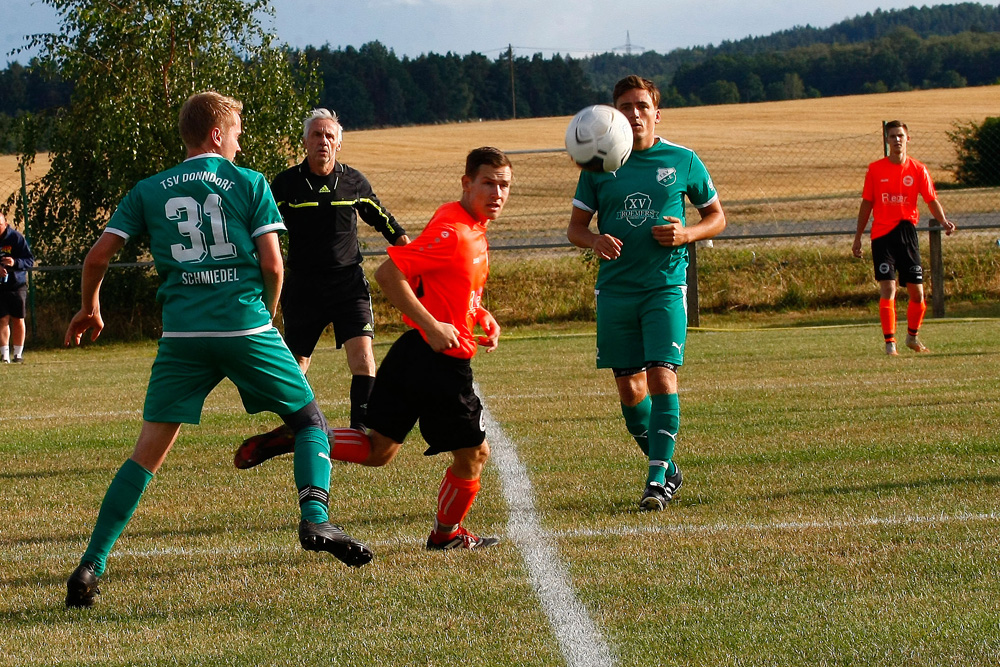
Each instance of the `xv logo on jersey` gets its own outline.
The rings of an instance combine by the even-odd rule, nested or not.
[[[657,168],[657,180],[663,187],[668,187],[676,182],[677,174],[676,169],[671,167]]]
[[[648,194],[636,192],[629,195],[624,199],[621,210],[618,215],[619,219],[625,219],[632,227],[641,227],[647,220],[659,218],[659,212],[652,209],[652,199]]]

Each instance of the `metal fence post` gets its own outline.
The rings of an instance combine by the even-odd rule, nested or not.
[[[933,317],[938,318],[945,316],[944,276],[941,239],[941,223],[937,220],[932,218],[929,223],[929,239],[930,261],[932,288],[931,301]]]
[[[31,246],[29,216],[29,210],[26,189],[26,172],[24,160],[19,161],[21,181],[21,196],[22,210],[24,222],[24,235],[26,243],[30,249]],[[27,273],[28,287],[28,300],[30,319],[30,328],[32,340],[36,337],[35,290],[35,286],[33,278],[33,273],[30,269]]]
[[[689,256],[689,262],[687,270],[687,304],[688,322],[689,326],[697,327],[700,326],[699,310],[698,285],[697,258],[696,242],[692,242],[687,245]]]

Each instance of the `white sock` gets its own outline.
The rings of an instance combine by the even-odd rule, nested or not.
[[[15,345],[10,347],[12,347],[12,353],[14,358],[22,356],[23,350],[23,345]]]
[[[9,345],[5,345],[0,347],[0,360],[9,362],[10,360]]]

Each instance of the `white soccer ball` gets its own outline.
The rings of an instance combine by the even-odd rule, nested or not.
[[[575,163],[585,170],[610,172],[618,169],[627,161],[631,154],[633,142],[633,133],[629,122],[625,116],[615,108],[608,105],[595,105],[586,108],[577,113],[570,122],[565,135],[566,150]]]

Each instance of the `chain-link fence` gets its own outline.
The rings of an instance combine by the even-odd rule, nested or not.
[[[872,132],[833,139],[767,146],[730,146],[702,151],[694,147],[711,172],[730,222],[724,237],[748,237],[795,232],[854,232],[866,165],[883,156],[881,132],[876,127]],[[578,173],[563,151],[553,149],[510,153],[515,172],[512,194],[502,218],[490,228],[493,248],[563,244]],[[429,169],[372,170],[366,172],[377,194],[410,232],[419,231],[439,204],[458,198],[458,166]],[[927,165],[939,189],[939,197],[950,219],[962,226],[990,225],[1000,223],[1000,187],[959,188],[955,182],[952,167],[957,162],[956,148],[944,133],[920,136],[919,149],[911,155]],[[385,242],[368,228],[360,230],[367,249],[377,251]],[[697,221],[697,213],[689,210],[689,217]],[[991,149],[1000,152],[999,144]]]
[[[747,269],[771,272],[771,282],[791,290],[789,305],[793,305],[801,282],[791,257],[811,252],[830,265],[849,256],[866,165],[884,155],[879,127],[869,133],[775,145],[734,145],[697,151],[711,172],[729,220],[728,228],[714,243],[715,249],[700,252],[700,269],[708,289],[702,291],[701,306],[715,309],[757,307],[756,297],[727,278],[714,282],[713,277],[747,261]],[[552,251],[556,257],[572,254],[565,236],[578,172],[561,149],[510,152],[515,177],[511,197],[502,217],[490,227],[491,247],[496,251],[527,250],[536,258]],[[939,188],[939,197],[947,214],[967,239],[978,233],[994,255],[1000,255],[994,230],[1000,229],[1000,173],[990,187],[964,187],[955,181],[953,165],[959,160],[954,143],[943,133],[920,135],[919,144],[911,146],[911,155],[926,164]],[[377,195],[414,237],[440,204],[459,198],[461,164],[442,167],[364,169]],[[15,157],[0,156],[0,203],[20,187],[21,178]],[[870,265],[854,260],[848,269],[866,299],[874,294]],[[386,241],[363,223],[358,231],[366,255],[383,254]],[[520,262],[525,253],[495,252],[493,264]],[[953,279],[954,272],[931,267],[931,291],[941,298],[945,290],[936,288],[934,275]],[[26,175],[29,189],[48,165],[44,164]],[[949,257],[947,242],[941,262],[957,264],[959,257]],[[47,267],[42,257],[38,271],[64,270],[70,267]],[[984,151],[1000,155],[1000,145],[983,147]],[[925,210],[920,230],[926,230],[929,217]],[[697,211],[688,211],[689,220],[698,220]],[[927,240],[921,240],[927,262]]]

